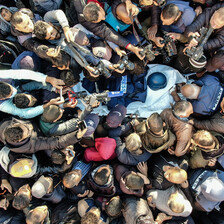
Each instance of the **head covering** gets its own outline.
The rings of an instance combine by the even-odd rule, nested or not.
[[[27,175],[31,173],[32,173],[32,168],[30,166],[30,161],[28,159],[24,158],[23,159],[17,160],[9,166],[9,173],[14,177],[24,177],[22,176]]]
[[[83,40],[86,36],[86,33],[80,30],[78,30],[78,31],[74,33],[74,38],[76,43],[80,45],[83,45]]]
[[[50,186],[50,182],[46,180],[44,176],[41,176],[34,184],[32,187],[32,195],[37,198],[41,198],[46,194],[47,194],[49,186]]]
[[[189,58],[190,67],[191,66],[192,66],[192,70],[195,72],[199,72],[202,68],[204,68],[207,62],[207,60],[205,56],[204,55],[198,60],[197,61],[191,58]]]
[[[125,117],[127,111],[126,107],[125,107],[122,105],[117,104],[109,113],[106,118],[107,125],[111,128],[115,128],[119,126]]]
[[[147,84],[149,87],[151,89],[155,91],[161,89],[165,88],[167,84],[167,79],[165,75],[163,73],[159,72],[155,72],[153,73],[149,76],[147,80]]]
[[[96,114],[90,113],[92,114],[87,115],[84,120],[86,123],[87,127],[87,131],[84,135],[83,137],[86,137],[91,135],[92,134],[93,134],[99,123],[99,116]]]
[[[100,58],[107,59],[105,60],[110,60],[112,56],[112,52],[108,46],[107,46],[103,40],[98,40],[92,44],[92,51],[94,55]]]
[[[224,183],[218,178],[219,177],[213,176],[208,178],[202,183],[201,187],[201,191],[205,198],[208,200],[215,202],[220,202],[224,200]]]

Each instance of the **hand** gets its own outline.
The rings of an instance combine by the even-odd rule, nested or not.
[[[162,224],[164,221],[172,219],[172,216],[169,216],[164,213],[159,213],[157,216],[156,220],[154,221],[158,223],[156,224]]]
[[[224,112],[224,96],[221,102],[220,106],[223,112]]]
[[[7,189],[9,193],[12,193],[12,188],[10,184],[7,179],[2,179],[1,188],[2,190]]]
[[[126,8],[126,12],[127,10],[128,14],[132,13],[131,14],[133,17],[137,15],[138,15],[139,11],[138,7],[131,2],[130,0],[126,0],[125,2]]]
[[[158,30],[158,26],[156,25],[151,26],[149,29],[148,27],[147,33],[149,40],[151,40],[155,38],[156,36],[156,34]]]
[[[180,184],[182,188],[188,188],[189,186],[188,180],[185,180],[184,182]]]
[[[171,147],[167,149],[168,153],[172,155],[175,155],[175,152]]]
[[[217,159],[215,158],[213,158],[209,160],[208,165],[208,166],[213,167],[211,166],[215,166]]]
[[[202,12],[202,8],[203,7],[199,6],[195,9],[196,16],[200,15]]]
[[[155,208],[156,206],[157,205],[153,202],[151,201],[153,200],[152,196],[148,196],[150,197],[147,197],[147,201],[150,207]]]
[[[135,53],[137,57],[141,60],[143,60],[145,56],[146,55],[141,55],[140,52],[144,50],[142,48],[134,47],[133,53]]]
[[[205,4],[206,0],[193,0],[193,2],[200,3],[201,4]]]
[[[165,40],[161,37],[154,37],[156,38],[151,41],[155,41],[154,42],[158,47],[163,48],[165,44],[163,44],[165,43],[161,44],[161,41]]]
[[[171,33],[166,34],[171,37],[174,41],[177,40],[179,40],[181,35],[179,33],[175,33],[171,32]]]
[[[90,102],[90,106],[93,108],[97,108],[100,104],[100,103],[97,99],[96,101],[96,97],[92,96],[91,95],[89,102]],[[91,98],[92,98],[94,97],[94,98],[92,101]]]
[[[0,208],[3,208],[4,210],[8,210],[7,209],[9,205],[9,200],[8,202],[7,198],[3,198],[5,199],[0,200]]]
[[[111,69],[121,74],[124,73],[125,69],[125,68],[121,70],[119,68],[120,64],[113,64],[111,67]],[[110,67],[109,66],[109,68],[110,68]]]
[[[47,56],[52,57],[57,57],[59,55],[61,48],[59,45],[58,47],[54,48],[48,48],[47,53],[46,51]]]
[[[64,81],[63,80],[48,76],[47,75],[46,82],[47,82],[51,84],[51,85],[57,89],[59,89],[64,88],[61,86],[65,85]]]
[[[137,165],[138,170],[144,175],[147,177],[148,175],[148,167],[146,162],[139,162]]]
[[[115,48],[116,53],[121,57],[124,55],[126,55],[126,53],[123,49],[122,51],[118,46],[117,48]]]
[[[80,128],[77,133],[77,138],[80,139],[81,139],[86,132],[87,130],[87,128],[86,128],[82,130]]]
[[[89,73],[90,76],[94,78],[98,78],[99,76],[100,75],[96,75],[92,73],[96,71],[95,70],[93,67],[89,66],[86,67],[86,68]]]
[[[141,123],[137,120],[137,118],[134,119],[133,118],[130,122],[130,124],[131,124],[133,128]]]
[[[59,105],[64,103],[64,99],[62,100],[61,101],[60,97],[56,97],[58,98],[51,99],[49,102],[50,105]]]
[[[64,108],[67,108],[65,107],[70,108],[75,108],[78,102],[76,98],[74,102],[73,101],[69,102],[63,104]]]
[[[73,33],[70,29],[70,28],[66,26],[66,27],[63,28],[64,33],[65,37],[68,42],[74,42],[74,37]]]
[[[90,192],[90,190],[85,190],[83,194],[77,194],[78,197],[83,197],[87,196]]]

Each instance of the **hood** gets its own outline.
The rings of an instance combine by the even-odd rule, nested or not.
[[[11,26],[10,22],[6,21],[1,15],[0,13],[0,23],[1,31],[4,33],[8,33],[10,32],[10,28]],[[0,10],[4,8],[7,9],[12,13],[16,12],[18,9],[19,8],[13,7],[9,7],[9,8],[5,6],[1,5],[0,6]]]

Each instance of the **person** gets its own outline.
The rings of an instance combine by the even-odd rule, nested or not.
[[[189,119],[189,117],[193,112],[193,107],[191,103],[187,101],[178,101],[173,107],[173,109],[166,109],[161,113],[161,117],[173,132],[176,136],[176,143],[175,148],[173,151],[170,147],[168,150],[169,153],[178,156],[182,156],[187,153],[191,141],[190,140],[192,135],[193,127],[193,121]]]
[[[139,134],[141,138],[142,144],[145,150],[146,150],[151,153],[158,153],[163,150],[165,150],[172,146],[173,146],[174,142],[176,139],[175,135],[173,134],[161,117],[158,113],[153,113],[148,117],[146,121],[144,121],[138,125],[137,124],[136,130]]]
[[[218,78],[208,74],[206,74],[206,75],[190,84],[186,84],[181,87],[181,92],[185,98],[186,97],[192,104],[194,113],[191,115],[200,117],[205,116],[210,116],[214,114],[220,108],[220,104],[222,100],[223,96],[223,88],[218,79]]]

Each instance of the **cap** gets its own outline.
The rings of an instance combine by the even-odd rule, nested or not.
[[[97,127],[99,123],[99,116],[96,114],[90,113],[92,114],[87,115],[84,120],[85,120],[87,126],[87,130],[83,137],[86,137],[92,135]]]
[[[220,202],[224,200],[224,183],[217,177],[215,176],[207,178],[202,184],[201,187],[201,191],[205,198],[208,200],[216,202]]]
[[[117,104],[109,113],[106,118],[107,125],[111,128],[115,128],[119,126],[125,117],[127,110],[125,106]]]
[[[86,36],[86,33],[80,30],[79,29],[76,33],[75,31],[74,38],[76,43],[80,45],[83,45],[83,41]]]
[[[19,159],[21,160],[17,160],[9,166],[9,173],[14,177],[21,177],[32,172],[32,170],[30,166],[30,158],[29,160],[27,159]]]
[[[32,195],[37,198],[41,198],[46,194],[47,194],[50,184],[50,182],[46,180],[44,176],[41,176],[34,184],[32,187]]]
[[[20,64],[20,68],[23,69],[33,70],[34,72],[35,68],[34,61],[32,57],[30,56],[25,56],[22,60],[21,58]]]
[[[151,89],[155,91],[157,91],[157,90],[165,88],[167,84],[167,80],[166,76],[162,73],[158,72],[154,72],[156,73],[153,73],[149,76],[147,80],[147,84],[149,87]]]

